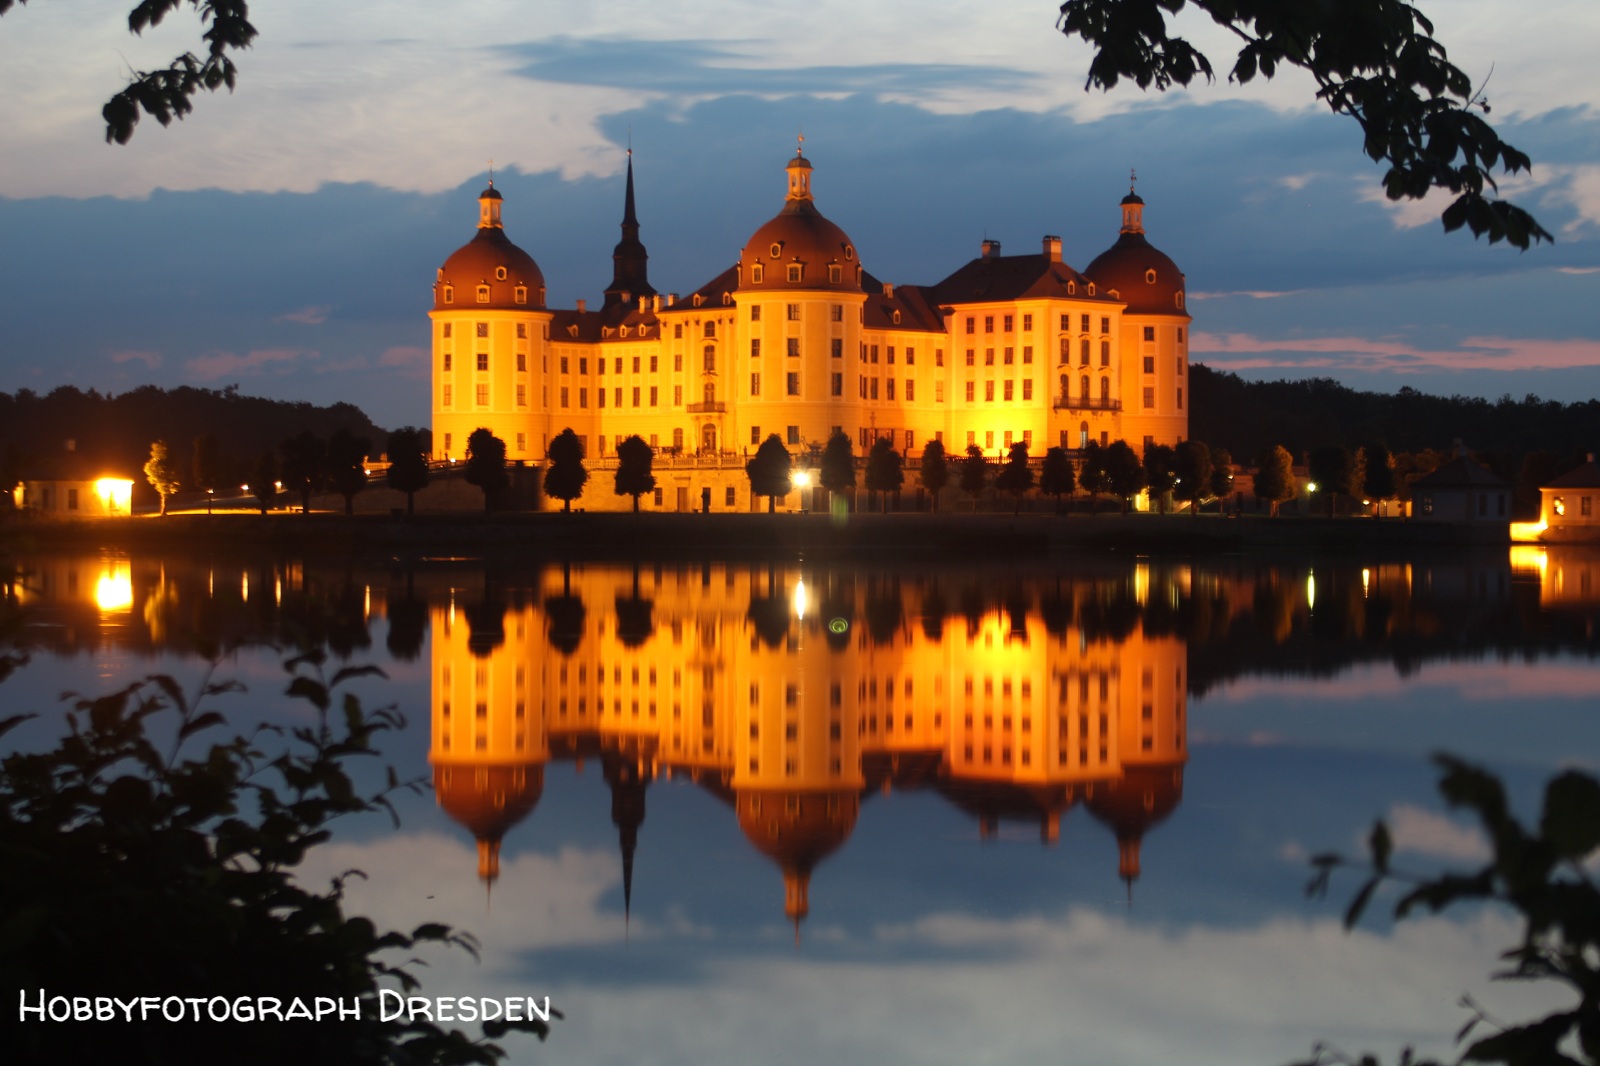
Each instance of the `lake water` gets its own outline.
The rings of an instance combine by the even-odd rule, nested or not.
[[[5,742],[40,745],[60,726],[59,694],[107,692],[159,671],[196,686],[208,668],[249,688],[218,703],[237,726],[305,721],[306,709],[283,699],[282,647],[314,644],[339,664],[376,663],[388,676],[354,683],[368,705],[395,704],[411,724],[384,740],[384,759],[430,788],[399,797],[400,829],[381,817],[347,822],[307,865],[310,879],[360,867],[349,906],[392,928],[445,920],[482,940],[483,960],[437,952],[421,975],[429,995],[548,996],[565,1015],[546,1044],[509,1037],[514,1062],[1017,1063],[1285,1063],[1321,1039],[1391,1057],[1407,1042],[1445,1054],[1467,991],[1505,1019],[1542,1005],[1526,991],[1485,981],[1518,930],[1503,913],[1465,910],[1390,926],[1381,913],[1348,935],[1339,922],[1354,879],[1322,901],[1304,897],[1308,855],[1333,848],[1356,854],[1374,818],[1390,819],[1400,864],[1422,872],[1485,857],[1483,838],[1438,804],[1429,753],[1447,749],[1502,772],[1525,813],[1550,772],[1600,754],[1600,556],[1577,550],[1521,550],[1425,557],[1162,560],[1120,557],[964,568],[677,565],[513,567],[468,559],[213,562],[107,554],[26,557],[4,595],[24,608],[30,661],[3,688],[6,709],[50,712]]]

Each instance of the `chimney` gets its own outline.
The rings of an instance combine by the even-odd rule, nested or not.
[[[669,293],[667,297],[667,305],[669,308],[675,305],[677,298],[677,293]]]
[[[1001,253],[1001,244],[998,240],[986,239],[982,242],[981,251],[981,257],[985,259],[998,258]]]
[[[577,312],[581,314],[586,312],[586,299],[578,299],[577,301],[576,308]]]
[[[883,283],[883,296],[892,299],[894,296],[894,286],[890,283]]]
[[[1048,262],[1057,263],[1062,262],[1062,248],[1061,237],[1054,235],[1044,235],[1043,240],[1043,254]]]
[[[652,297],[652,311],[659,312],[661,308],[661,296],[657,294]]]

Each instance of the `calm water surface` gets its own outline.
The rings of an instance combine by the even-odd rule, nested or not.
[[[401,829],[380,818],[349,822],[306,868],[309,879],[362,868],[350,905],[396,928],[438,919],[472,931],[485,945],[482,962],[441,952],[422,977],[433,995],[547,995],[566,1015],[547,1044],[512,1043],[514,1062],[849,1062],[1283,1063],[1322,1039],[1391,1054],[1404,1042],[1446,1052],[1467,990],[1506,1017],[1531,1007],[1528,993],[1483,980],[1516,931],[1502,914],[1469,911],[1346,935],[1338,924],[1348,884],[1329,902],[1305,899],[1306,856],[1332,847],[1355,851],[1375,816],[1391,819],[1400,860],[1421,871],[1483,857],[1482,838],[1436,803],[1427,755],[1446,748],[1504,772],[1525,811],[1548,772],[1600,753],[1600,555],[1554,550],[1407,559],[1171,562],[1137,559],[941,570],[693,565],[503,567],[465,558],[340,564],[293,561],[208,562],[113,555],[28,557],[4,593],[27,608],[29,663],[2,690],[7,710],[55,708],[61,691],[106,692],[158,671],[198,685],[207,644],[221,651],[215,670],[250,689],[219,704],[236,724],[304,721],[306,710],[284,701],[280,646],[318,645],[337,663],[377,663],[389,677],[355,686],[369,705],[395,703],[410,725],[385,740],[385,759],[430,788],[400,798]],[[60,723],[57,711],[6,741],[40,745]]]

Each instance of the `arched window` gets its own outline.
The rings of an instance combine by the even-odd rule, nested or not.
[[[1062,373],[1059,380],[1061,401],[1065,402],[1069,395],[1069,375]]]
[[[1109,367],[1111,356],[1111,346],[1109,340],[1102,340],[1100,348],[1100,367]]]
[[[704,365],[703,370],[708,373],[715,372],[715,352],[716,350],[714,345],[706,345],[703,353]]]
[[[1086,337],[1080,340],[1080,364],[1087,366],[1090,361],[1090,340]]]
[[[1109,377],[1103,377],[1100,380],[1100,395],[1103,402],[1110,402],[1110,382]]]
[[[1088,375],[1083,375],[1080,379],[1080,394],[1086,402],[1090,399],[1090,379]]]
[[[1066,365],[1070,360],[1070,337],[1062,336],[1059,341],[1059,362]]]
[[[1081,422],[1079,429],[1079,436],[1078,447],[1082,448],[1086,447],[1089,439],[1089,427],[1087,422]]]
[[[715,403],[715,383],[707,382],[704,386],[703,394],[705,403],[709,405]]]

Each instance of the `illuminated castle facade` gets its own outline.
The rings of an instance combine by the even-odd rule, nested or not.
[[[818,210],[812,193],[812,164],[798,152],[789,162],[783,210],[752,233],[735,264],[687,296],[663,295],[651,285],[636,212],[630,156],[621,240],[613,252],[614,276],[598,309],[551,310],[539,264],[506,236],[501,195],[491,184],[481,195],[478,233],[437,271],[432,312],[432,421],[435,458],[461,458],[472,431],[486,426],[505,442],[509,461],[541,462],[549,440],[569,426],[584,441],[587,457],[604,461],[628,435],[638,434],[664,455],[735,459],[774,433],[794,452],[821,447],[835,430],[845,432],[861,455],[881,436],[912,460],[935,438],[953,455],[974,443],[992,456],[1021,439],[1036,457],[1056,444],[1074,450],[1089,441],[1175,444],[1187,435],[1187,315],[1183,273],[1144,237],[1143,200],[1131,191],[1122,201],[1119,239],[1081,272],[1064,262],[1060,237],[1046,236],[1035,253],[1002,256],[999,241],[983,241],[982,254],[933,286],[890,285],[868,274],[852,239]]]

